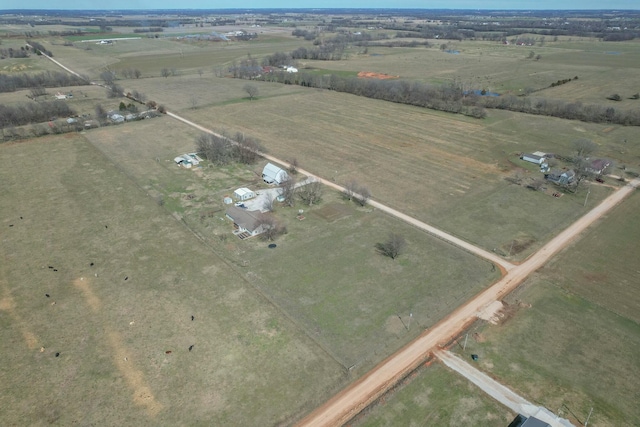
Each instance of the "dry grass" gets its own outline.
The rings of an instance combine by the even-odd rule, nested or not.
[[[162,209],[112,163],[81,136],[68,135],[0,146],[4,196],[0,201],[2,236],[0,274],[0,340],[5,348],[0,375],[0,411],[4,423],[39,425],[56,421],[62,424],[91,423],[150,425],[206,422],[215,424],[256,425],[288,423],[326,399],[345,380],[341,368],[285,316],[260,295],[243,278]]]

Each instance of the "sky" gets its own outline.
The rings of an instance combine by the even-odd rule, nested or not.
[[[236,9],[295,8],[400,8],[427,9],[461,9],[536,10],[615,9],[640,10],[640,0],[510,0],[351,0],[238,0],[234,1],[224,0],[105,0],[1,0],[0,10],[13,9],[107,9],[111,10],[128,9],[217,9],[232,8]]]

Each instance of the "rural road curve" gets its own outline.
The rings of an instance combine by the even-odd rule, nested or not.
[[[340,426],[347,422],[424,361],[432,350],[442,343],[446,343],[462,331],[471,322],[475,320],[478,311],[495,301],[500,300],[528,277],[532,273],[544,265],[552,256],[565,247],[590,225],[629,195],[640,183],[640,179],[636,179],[618,190],[559,234],[523,263],[514,267],[500,280],[464,304],[403,348],[386,359],[373,369],[304,418],[298,425],[307,427],[326,426]]]
[[[487,394],[517,414],[521,414],[527,417],[533,416],[547,423],[553,427],[573,427],[572,423],[565,419],[560,418],[545,408],[533,404],[511,390],[477,369],[465,361],[458,357],[448,351],[440,350],[436,350],[434,353],[445,365],[459,373],[477,386]]]
[[[639,177],[615,192],[555,237],[520,265],[513,265],[492,253],[481,249],[386,206],[374,201],[369,201],[370,205],[408,222],[453,244],[491,261],[502,267],[507,272],[500,280],[465,303],[420,336],[386,359],[362,377],[337,394],[298,423],[299,426],[339,426],[346,423],[419,365],[428,357],[429,353],[441,343],[446,343],[462,331],[470,322],[474,321],[478,312],[496,300],[500,300],[519,285],[532,273],[541,267],[554,255],[573,241],[580,233],[633,192],[640,183]],[[213,131],[170,112],[166,114],[206,133],[218,135]],[[341,186],[299,168],[300,172],[321,182],[326,185],[339,191],[345,191]],[[281,160],[264,153],[260,153],[265,159],[283,164]],[[79,75],[52,58],[46,56],[51,60],[72,74]]]

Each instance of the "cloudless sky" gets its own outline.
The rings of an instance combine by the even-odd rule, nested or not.
[[[640,0],[514,0],[510,1],[502,0],[352,0],[229,0],[222,1],[208,0],[27,0],[1,0],[0,5],[0,10],[13,9],[98,9],[102,10],[135,9],[220,9],[231,8],[238,9],[253,8],[257,9],[264,8],[403,8],[426,9],[479,9],[516,10],[529,9],[534,10],[553,9],[558,10],[615,9],[636,10],[640,9]]]

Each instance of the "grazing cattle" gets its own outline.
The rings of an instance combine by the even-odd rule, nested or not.
[[[191,352],[194,346],[195,345],[190,345],[188,349],[190,352]]]
[[[10,224],[9,227],[13,227],[13,224]]]
[[[59,271],[58,270],[54,268],[53,271],[55,272]]]
[[[108,228],[107,224],[106,226],[105,224],[105,228]]]
[[[192,314],[191,319],[193,322],[195,318]]]
[[[50,296],[47,292],[45,295],[48,299]]]
[[[170,354],[173,352],[170,350],[165,351],[166,354]]]
[[[60,353],[61,352],[56,352],[55,355],[55,357],[59,357]]]
[[[21,215],[20,217],[21,221],[23,218]]]
[[[126,282],[128,280],[128,276],[127,275],[124,279]]]
[[[51,266],[48,266],[49,269],[53,269],[55,267]]]
[[[90,266],[94,266],[94,262],[92,262],[91,261]]]

